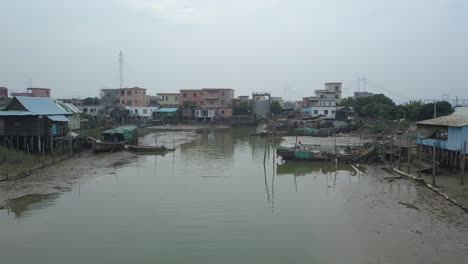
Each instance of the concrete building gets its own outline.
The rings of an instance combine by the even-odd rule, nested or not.
[[[152,118],[155,111],[158,110],[158,107],[154,106],[144,106],[146,107],[138,106],[127,106],[125,107],[129,112],[130,117],[141,117]]]
[[[182,115],[185,118],[191,118],[207,120],[212,120],[218,118],[222,119],[224,118],[232,118],[232,99],[234,99],[234,89],[226,88],[205,88],[198,90],[180,90],[180,103],[183,108]]]
[[[159,98],[158,103],[161,105],[180,105],[180,93],[157,93],[157,95]]]
[[[0,106],[4,106],[8,98],[8,88],[4,87],[0,87]]]
[[[243,103],[248,102],[249,102],[249,96],[238,96],[237,99],[241,102],[245,102]]]
[[[112,108],[119,104],[120,102],[119,98],[121,93],[121,90],[117,88],[118,89],[101,89],[101,94],[100,92],[101,100],[101,104],[106,107]]]
[[[68,104],[73,104],[75,106],[82,106],[83,104],[83,99],[75,98],[68,99],[62,98],[64,99],[57,99],[57,101]]]
[[[252,94],[252,112],[255,118],[255,119],[268,118],[270,117],[271,113],[271,98],[270,93],[264,92],[258,92]]]
[[[124,88],[120,89],[120,93],[119,100],[120,104],[126,106],[148,106],[150,102],[150,99],[148,95],[146,95],[146,89],[144,88],[135,87],[131,88]]]
[[[94,116],[99,116],[106,115],[107,113],[106,107],[102,106],[97,106],[99,105],[94,106],[90,105],[92,106],[78,106],[78,109],[84,114]]]
[[[301,115],[306,116],[325,119],[335,119],[336,115],[337,106],[341,99],[342,89],[342,83],[334,82],[329,83],[325,83],[325,89],[319,90],[315,90],[315,96],[311,97],[307,97],[303,99],[304,102],[301,111]]]
[[[11,96],[19,96],[36,97],[43,97],[50,98],[51,96],[50,89],[48,88],[27,88],[27,92],[11,93]]]

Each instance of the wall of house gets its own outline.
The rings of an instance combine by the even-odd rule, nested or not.
[[[183,108],[185,102],[192,102],[196,104],[196,107],[202,107],[204,102],[203,95],[203,91],[201,90],[180,90],[180,103]]]
[[[126,107],[129,111],[130,116],[149,117],[149,118],[153,117],[153,112],[157,110],[159,108],[157,107],[134,107],[126,106]]]
[[[180,95],[181,94],[158,94],[161,98],[162,99],[158,100],[158,103],[162,105],[179,105],[180,103],[180,99],[179,101]]]
[[[301,115],[305,116],[316,117],[320,115],[324,115],[325,117],[322,118],[327,119],[335,119],[336,117],[336,107],[321,107],[317,106],[315,107],[305,107],[301,109]]]
[[[148,106],[150,100],[148,95],[146,95],[146,89],[124,88],[123,88],[119,97],[119,100],[120,104],[127,106]]]
[[[418,144],[422,144],[428,146],[432,146],[435,142],[437,147],[448,150],[457,151],[462,151],[465,140],[468,145],[468,126],[463,127],[448,127],[447,134],[447,140],[442,140],[427,138],[417,138]],[[468,149],[467,152],[468,154]]]
[[[76,130],[80,129],[81,125],[81,121],[80,114],[77,113],[72,115],[67,116],[68,120],[69,118],[68,126],[70,130]]]

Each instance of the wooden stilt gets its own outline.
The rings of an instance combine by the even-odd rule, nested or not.
[[[432,173],[432,185],[435,186],[436,186],[436,181],[435,177],[436,171],[436,144],[434,141],[433,146],[433,153],[432,166],[433,164]]]

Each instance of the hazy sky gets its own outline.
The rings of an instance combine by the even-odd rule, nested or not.
[[[148,88],[150,93],[163,92],[212,87],[236,88],[236,96],[249,94],[253,91],[270,91],[273,95],[295,100],[313,94],[313,90],[322,88],[324,82],[333,81],[343,82],[346,96],[354,91],[358,74],[368,77],[368,91],[387,92],[393,99],[440,98],[443,94],[468,98],[468,0],[460,0],[228,0],[0,0],[0,60],[0,85],[17,91],[24,90],[32,78],[32,87],[51,87],[53,97],[74,97],[96,96],[100,88],[114,88],[119,87],[118,54],[121,49],[124,53],[124,84],[129,87],[138,86]]]

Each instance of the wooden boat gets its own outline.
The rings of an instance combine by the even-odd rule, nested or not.
[[[165,152],[172,151],[175,149],[173,148],[168,148],[163,145],[159,146],[145,146],[131,145],[127,145],[128,150],[138,152],[145,152],[149,153],[150,152],[157,153],[161,153]]]
[[[122,142],[104,142],[97,140],[99,141],[94,142],[93,145],[93,152],[95,153],[112,152],[122,150],[124,147],[124,143]]]
[[[329,162],[346,163],[350,163],[353,159],[353,155],[349,153],[337,154],[331,153],[321,152],[317,150],[313,150],[312,148],[302,145],[303,146],[289,147],[281,147],[281,146],[277,148],[277,155],[281,156],[285,160],[299,160],[315,162]]]
[[[125,144],[131,143],[136,141],[137,137],[136,132],[137,134],[137,128],[133,126],[121,126],[123,127],[118,127],[102,132],[103,140],[96,140],[93,144],[93,152],[96,153],[109,152],[118,151],[124,149]]]

